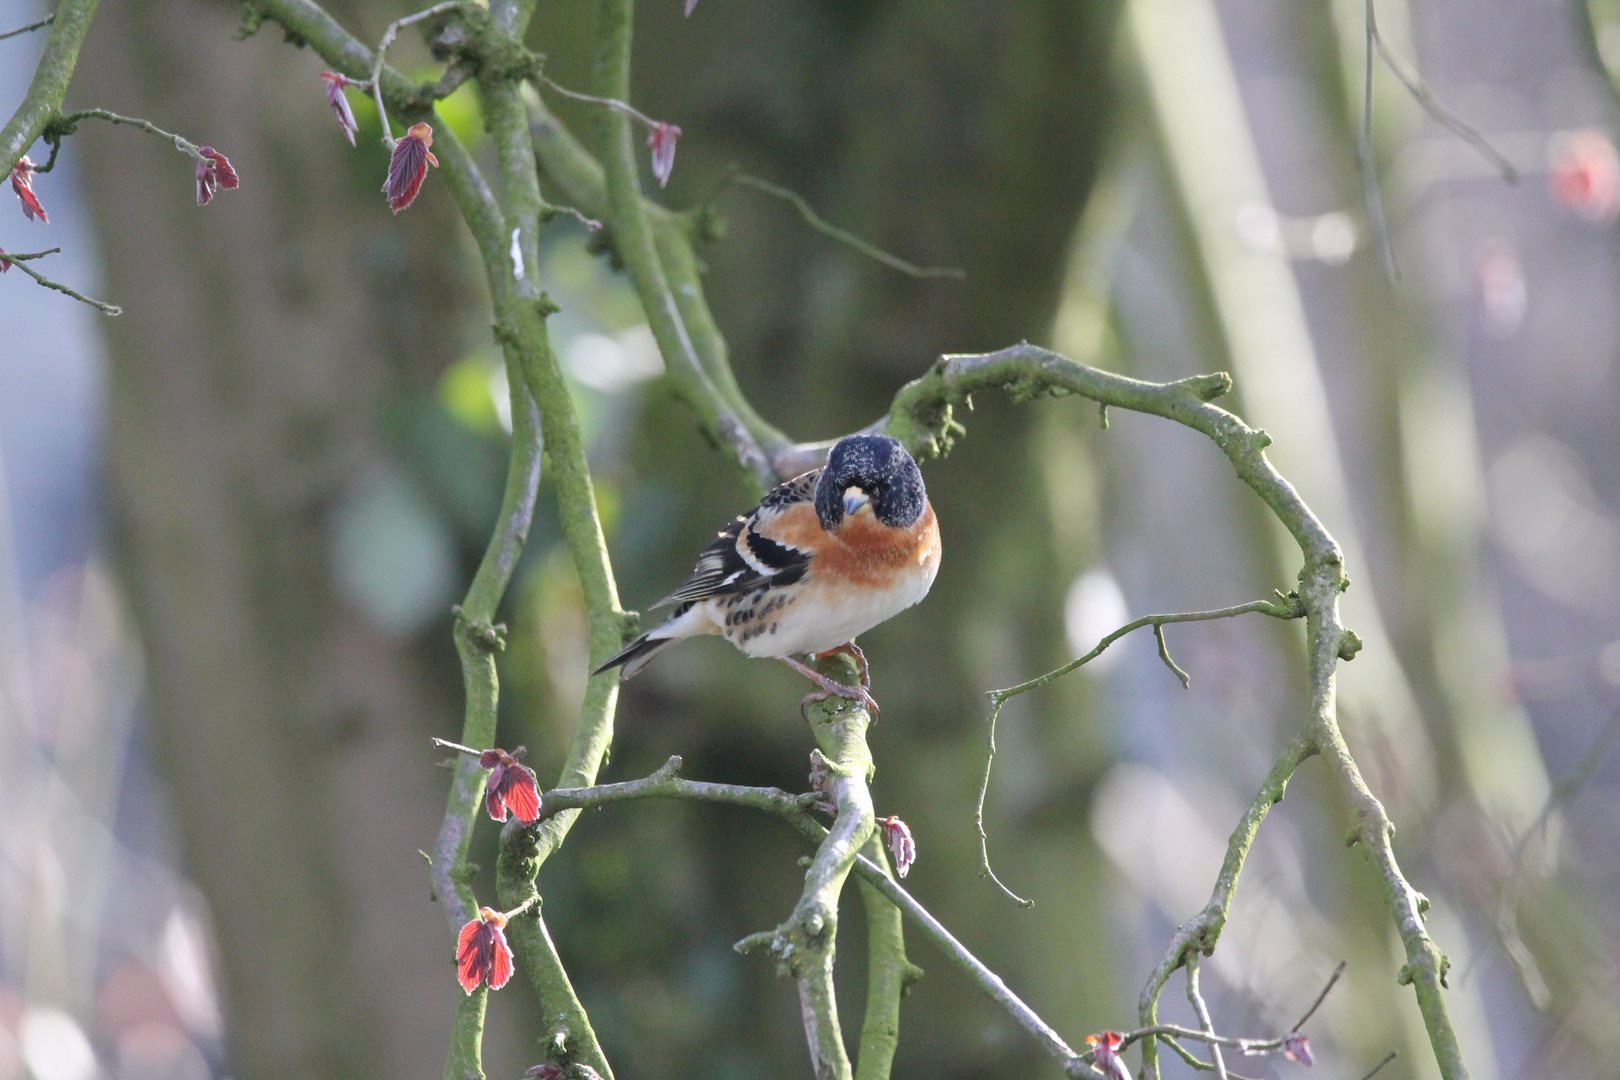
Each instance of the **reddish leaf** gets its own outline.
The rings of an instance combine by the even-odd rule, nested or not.
[[[480,757],[481,766],[492,769],[487,784],[486,807],[492,819],[503,822],[507,820],[509,811],[525,823],[531,823],[537,819],[541,803],[537,780],[533,772],[517,761],[524,753],[524,747],[519,747],[509,754],[497,748],[483,752]]]
[[[494,990],[503,987],[513,974],[513,956],[504,934],[506,919],[501,912],[485,907],[479,909],[478,917],[465,924],[459,933],[457,957],[458,980],[467,994],[473,993],[481,983],[487,982]]]
[[[25,155],[15,164],[10,173],[10,180],[14,191],[21,202],[24,214],[30,220],[37,219],[43,223],[48,223],[48,217],[44,209],[32,190],[32,175],[35,169],[29,157]]]
[[[904,822],[896,816],[878,819],[877,823],[882,829],[885,843],[894,861],[897,875],[902,878],[906,876],[916,857],[916,846],[911,832]]]
[[[339,73],[323,72],[318,77],[327,81],[326,98],[351,146],[355,145],[355,136],[358,129],[354,115],[343,90],[352,81]]]
[[[655,124],[648,137],[648,144],[652,151],[652,170],[661,187],[665,186],[672,172],[677,140],[682,132],[677,125],[660,122]]]
[[[236,189],[240,183],[239,176],[224,155],[210,146],[204,146],[197,149],[202,158],[198,162],[196,170],[197,199],[199,206],[207,205],[219,189]]]
[[[1123,1037],[1119,1032],[1108,1031],[1100,1034],[1088,1036],[1087,1043],[1093,1050],[1095,1065],[1111,1080],[1132,1080],[1130,1072],[1119,1052]]]
[[[419,192],[426,175],[428,165],[438,166],[438,162],[430,149],[433,139],[432,127],[424,122],[411,127],[406,136],[395,143],[387,179],[382,189],[393,211],[397,213],[410,206]]]
[[[352,85],[352,80],[345,74],[340,74],[335,71],[322,71],[321,78],[326,80],[326,104],[330,106],[337,120],[337,124],[350,145],[355,144],[355,133],[361,129],[355,122],[355,109],[348,107],[348,98],[343,95],[343,87]]]

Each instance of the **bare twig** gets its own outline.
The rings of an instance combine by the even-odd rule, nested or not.
[[[1154,635],[1156,640],[1158,655],[1163,662],[1179,680],[1184,689],[1190,689],[1190,676],[1181,668],[1175,662],[1169,653],[1163,629],[1163,623],[1153,623]]]
[[[1616,710],[1609,719],[1592,744],[1565,777],[1554,786],[1536,819],[1517,840],[1513,851],[1511,867],[1497,899],[1495,917],[1496,936],[1518,974],[1533,1005],[1538,1009],[1545,1009],[1553,996],[1533,952],[1525,941],[1519,928],[1517,910],[1524,874],[1525,854],[1531,839],[1544,833],[1553,814],[1573,797],[1592,777],[1607,756],[1620,732],[1620,710]],[[1461,978],[1468,978],[1479,958],[1477,953]]]
[[[396,142],[392,135],[382,92],[382,72],[385,65],[385,54],[400,29],[436,15],[462,8],[461,0],[446,0],[429,8],[395,21],[387,27],[375,52],[367,88],[372,92],[379,116],[383,144],[392,152]]]
[[[1377,170],[1373,136],[1373,111],[1372,92],[1374,55],[1381,57],[1390,71],[1414,99],[1438,122],[1461,138],[1487,159],[1507,183],[1517,183],[1520,174],[1512,162],[1479,131],[1464,121],[1442,103],[1418,76],[1408,71],[1405,64],[1388,45],[1378,26],[1374,0],[1364,0],[1365,22],[1365,56],[1362,129],[1360,137],[1359,153],[1370,231],[1391,280],[1399,280],[1400,272],[1393,253]]]
[[[1381,1070],[1398,1056],[1398,1051],[1392,1050],[1360,1080],[1371,1080]]]
[[[673,756],[657,772],[638,780],[580,789],[547,791],[542,798],[541,820],[557,812],[656,797],[682,798],[750,807],[786,820],[811,841],[820,843],[829,832],[813,818],[808,808],[823,797],[815,792],[796,796],[775,788],[748,787],[683,780],[678,775],[682,759]],[[853,861],[853,872],[884,896],[922,929],[927,936],[988,995],[1076,1076],[1085,1075],[1088,1068],[1063,1039],[889,875],[887,869],[861,854]],[[739,945],[759,946],[771,943],[777,935],[773,930],[745,938]]]
[[[1139,1020],[1145,1028],[1156,1025],[1158,996],[1169,977],[1194,949],[1207,956],[1217,945],[1243,865],[1262,822],[1302,760],[1320,754],[1353,819],[1352,838],[1367,853],[1407,956],[1399,980],[1413,987],[1440,1073],[1447,1080],[1466,1078],[1467,1070],[1447,1009],[1443,983],[1449,963],[1424,926],[1422,898],[1406,880],[1391,845],[1393,825],[1383,805],[1369,789],[1347,744],[1337,718],[1336,671],[1339,661],[1353,659],[1362,642],[1341,620],[1338,598],[1348,583],[1342,549],[1314,512],[1263,453],[1271,437],[1211,403],[1231,388],[1226,374],[1201,375],[1167,384],[1145,383],[1092,368],[1036,346],[1023,343],[987,354],[942,356],[929,372],[900,390],[881,427],[920,457],[945,453],[962,429],[954,416],[976,391],[1003,388],[1016,400],[1078,394],[1095,402],[1165,417],[1207,435],[1226,456],[1240,480],[1249,485],[1290,533],[1304,557],[1296,599],[1307,620],[1307,710],[1299,734],[1286,746],[1229,839],[1227,853],[1207,906],[1177,930],[1139,998]],[[1143,1071],[1147,1080],[1158,1080],[1155,1043],[1143,1045]]]
[[[995,733],[999,714],[1006,700],[1023,692],[1043,686],[1073,671],[1094,659],[1121,637],[1144,626],[1153,625],[1161,658],[1186,688],[1190,681],[1186,673],[1170,658],[1163,639],[1162,625],[1166,623],[1206,621],[1257,612],[1285,619],[1300,618],[1304,613],[1296,597],[1280,597],[1279,601],[1256,601],[1217,610],[1145,616],[1117,629],[1106,636],[1090,652],[1054,671],[1009,688],[988,692],[993,708],[987,719],[988,754],[976,801],[974,820],[980,843],[981,875],[987,877],[1007,896],[1026,908],[1035,903],[1016,894],[995,873],[988,858],[987,836],[984,824],[984,806],[996,751]]]
[[[550,216],[563,215],[570,216],[579,222],[592,232],[600,232],[604,227],[601,221],[590,217],[574,206],[568,205],[547,204],[541,216],[550,215]]]
[[[674,798],[741,806],[759,810],[788,822],[811,841],[822,842],[829,832],[813,818],[809,808],[823,797],[818,792],[796,795],[777,789],[691,781],[680,777],[681,760],[677,755],[645,778],[587,788],[550,790],[542,796],[541,820],[562,811],[598,807],[649,798]],[[893,904],[925,932],[926,936],[1061,1063],[1070,1076],[1096,1075],[1089,1070],[1090,1052],[1076,1054],[1066,1042],[894,879],[879,863],[862,854],[853,861],[853,872]],[[1154,1024],[1123,1035],[1122,1048],[1147,1037],[1193,1040],[1209,1045],[1237,1049],[1250,1055],[1280,1051],[1287,1036],[1266,1039],[1239,1038],[1167,1024]],[[774,943],[777,931],[766,931],[744,937],[735,947],[744,953]],[[1337,980],[1337,973],[1300,1022],[1309,1018]]]
[[[987,734],[988,750],[983,774],[977,795],[974,816],[975,826],[979,839],[981,865],[980,870],[981,876],[987,877],[1007,896],[1025,908],[1033,908],[1035,901],[1020,896],[1008,887],[993,870],[988,855],[988,840],[984,822],[984,806],[994,760],[997,752],[996,735],[996,726],[1004,701],[994,699],[991,712],[987,720]]]
[[[198,161],[208,161],[201,152],[199,146],[179,135],[162,129],[143,119],[123,116],[104,109],[88,109],[68,114],[52,124],[51,129],[67,134],[77,122],[84,119],[98,119],[115,124],[133,126],[152,134],[170,140],[177,150]]]
[[[0,251],[0,263],[9,263],[44,287],[63,293],[71,298],[93,307],[110,316],[122,315],[122,307],[102,302],[86,296],[67,286],[48,278],[25,265],[26,261],[40,258],[60,252],[61,248],[52,248],[44,251],[34,253],[16,254]]]
[[[626,102],[617,98],[593,95],[572,90],[562,86],[543,74],[533,76],[533,81],[562,96],[574,100],[603,107],[635,120],[650,130],[658,128],[659,123]]]
[[[54,13],[44,19],[29,25],[10,31],[0,33],[0,40],[2,40],[44,28],[52,24],[55,18]]]
[[[1321,992],[1299,1021],[1289,1031],[1298,1032],[1317,1010],[1340,979],[1347,966],[1347,961],[1341,961],[1335,968]]]
[[[1199,956],[1195,953],[1188,956],[1185,965],[1186,991],[1189,1001],[1192,1005],[1199,1020],[1201,1028],[1205,1033],[1213,1035],[1214,1029],[1210,1014],[1199,988]],[[1214,1069],[1218,1080],[1228,1080],[1224,1059],[1219,1043],[1210,1042],[1210,1048]]]
[[[441,738],[434,737],[430,741],[437,746],[456,751],[462,754],[479,757],[483,751]]]
[[[1297,596],[1279,596],[1278,601],[1259,600],[1220,609],[1144,616],[1124,625],[1102,638],[1090,652],[1046,674],[1008,688],[991,691],[987,695],[994,701],[1000,702],[1027,691],[1044,686],[1090,662],[1117,640],[1135,630],[1152,625],[1156,631],[1164,624],[1205,621],[1233,617],[1250,613],[1261,613],[1275,618],[1290,620],[1305,617],[1305,611]],[[1185,679],[1185,674],[1161,651],[1161,655],[1179,678]]]
[[[1394,258],[1382,197],[1381,184],[1377,169],[1373,136],[1373,74],[1377,35],[1373,0],[1365,0],[1366,7],[1365,30],[1365,57],[1363,99],[1363,119],[1359,145],[1359,156],[1371,235],[1383,261],[1386,272],[1392,281],[1399,281],[1400,273]]]
[[[1472,146],[1491,163],[1505,181],[1516,184],[1520,174],[1512,162],[1475,128],[1468,124],[1442,103],[1419,77],[1407,71],[1404,62],[1393,53],[1380,32],[1377,22],[1374,0],[1365,0],[1367,30],[1370,41],[1391,71],[1407,90],[1433,118]]]
[[[897,271],[916,278],[941,278],[966,279],[966,272],[960,268],[941,266],[920,266],[900,258],[853,234],[828,222],[819,215],[802,196],[792,190],[740,171],[732,171],[728,182],[752,188],[785,201],[794,206],[807,224],[817,231]]]

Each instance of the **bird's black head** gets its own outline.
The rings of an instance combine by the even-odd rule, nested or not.
[[[870,510],[884,525],[896,528],[910,527],[922,515],[926,502],[926,491],[919,469],[910,455],[898,441],[885,435],[853,435],[844,438],[834,445],[818,480],[815,495],[816,510],[824,530],[833,531],[850,515]]]

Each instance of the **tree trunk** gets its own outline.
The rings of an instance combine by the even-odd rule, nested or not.
[[[164,142],[127,128],[86,123],[79,136],[105,249],[107,288],[127,314],[107,323],[112,353],[107,474],[114,542],[146,648],[151,713],[182,831],[188,870],[210,898],[220,945],[233,1070],[246,1077],[355,1078],[421,1074],[442,1058],[454,993],[451,937],[429,894],[419,848],[430,847],[442,801],[426,737],[455,730],[459,704],[437,658],[383,634],[341,599],[330,568],[329,514],[361,476],[387,458],[376,423],[382,404],[429,374],[450,348],[457,288],[445,289],[452,223],[446,198],[429,190],[408,219],[391,220],[374,188],[382,177],[376,141],[351,151],[325,109],[316,59],[267,34],[239,43],[233,7],[191,0],[104,5],[94,26],[71,95],[73,102],[140,116],[228,154],[243,182],[202,209],[193,198],[192,161]]]

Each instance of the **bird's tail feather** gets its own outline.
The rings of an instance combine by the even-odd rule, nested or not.
[[[673,637],[653,637],[649,634],[643,634],[630,644],[611,657],[591,673],[595,676],[617,667],[623,667],[623,678],[627,679],[632,677],[661,652],[681,639]]]

